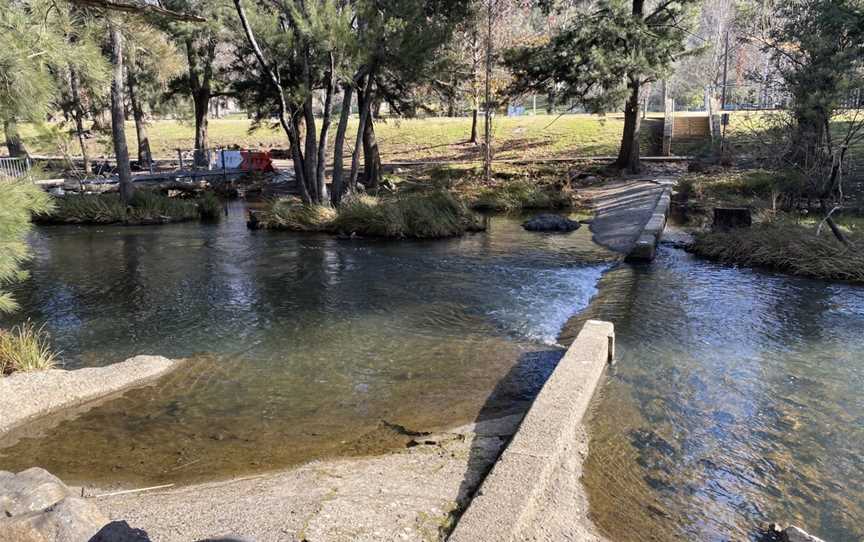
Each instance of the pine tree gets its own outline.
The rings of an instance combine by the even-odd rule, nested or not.
[[[580,12],[556,35],[546,44],[516,49],[507,54],[507,63],[518,77],[514,92],[539,91],[554,92],[556,99],[574,102],[596,112],[613,110],[625,104],[625,125],[616,165],[632,172],[639,172],[640,108],[640,92],[645,84],[661,79],[667,74],[673,61],[685,52],[685,42],[699,0],[666,0],[647,10],[645,0],[602,0]]]

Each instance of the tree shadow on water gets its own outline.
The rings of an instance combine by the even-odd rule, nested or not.
[[[461,482],[456,500],[458,506],[451,514],[451,520],[446,523],[451,530],[466,508],[500,455],[504,450],[539,392],[565,353],[564,348],[551,348],[547,350],[527,352],[521,355],[517,361],[499,381],[486,400],[475,420],[474,435],[469,454],[466,471]]]

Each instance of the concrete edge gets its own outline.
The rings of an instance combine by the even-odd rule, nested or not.
[[[666,225],[671,205],[671,187],[667,187],[663,189],[658,197],[653,213],[647,222],[632,249],[624,259],[628,262],[652,262],[656,255],[656,248],[660,241]]]
[[[43,417],[80,405],[112,397],[131,388],[148,384],[178,367],[181,361],[157,356],[139,355],[109,366],[71,370],[55,369],[14,374],[0,379],[0,438],[28,423]]]
[[[513,438],[483,482],[449,538],[450,542],[483,541],[493,540],[502,541],[515,539],[531,517],[533,508],[547,486],[577,430],[582,426],[590,401],[607,365],[614,356],[614,327],[612,323],[589,319],[537,396]],[[589,531],[596,531],[591,524],[583,526]],[[589,523],[585,517],[573,520]]]

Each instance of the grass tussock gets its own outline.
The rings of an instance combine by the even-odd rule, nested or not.
[[[757,169],[753,170],[722,170],[710,173],[689,174],[681,178],[676,187],[677,191],[684,199],[711,202],[721,201],[730,204],[751,204],[761,202],[766,206],[772,206],[771,202],[780,203],[789,202],[805,196],[807,191],[806,179],[799,174],[789,171],[775,171]]]
[[[258,225],[265,229],[286,229],[296,231],[314,231],[374,237],[428,239],[451,237],[461,235],[469,231],[483,230],[483,222],[452,194],[443,190],[430,190],[386,197],[378,197],[360,194],[347,196],[337,209],[321,205],[304,205],[285,200],[278,200],[271,203],[269,208],[258,216]]]
[[[689,250],[697,255],[724,263],[742,266],[766,268],[806,277],[829,280],[839,280],[864,283],[864,253],[859,249],[864,243],[862,236],[853,236],[853,246],[847,247],[840,243],[828,233],[823,232],[821,236],[816,236],[816,229],[789,223],[773,223],[732,230],[727,232],[715,231],[697,234]]]
[[[573,194],[569,189],[564,189],[551,185],[538,184],[526,181],[512,181],[481,189],[470,205],[473,209],[488,211],[516,211],[524,209],[560,209],[572,207],[574,203]]]
[[[205,220],[218,220],[222,213],[222,205],[216,194],[206,193],[196,199],[173,198],[153,191],[137,190],[128,205],[124,205],[118,194],[95,194],[69,195],[55,199],[54,211],[38,217],[36,221],[52,223],[113,224],[119,223],[134,224],[163,223],[187,221],[200,219]]]
[[[329,206],[314,204],[304,205],[290,199],[278,199],[270,202],[268,209],[264,212],[261,221],[261,226],[266,229],[283,229],[295,231],[303,231],[320,232],[329,230],[336,215],[336,211]]]
[[[42,328],[38,328],[28,321],[9,330],[0,330],[0,377],[16,372],[22,372],[51,369],[57,365],[56,355],[51,349],[48,343],[48,337]]]

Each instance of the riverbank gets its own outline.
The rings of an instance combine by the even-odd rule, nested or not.
[[[686,248],[693,254],[722,264],[771,270],[797,276],[826,280],[864,282],[863,260],[856,248],[864,244],[864,181],[851,179],[845,183],[849,195],[828,206],[837,206],[831,213],[832,224],[826,220],[826,212],[804,178],[793,172],[756,169],[736,169],[710,168],[708,172],[688,174],[682,177],[676,187],[677,206],[695,240]],[[718,222],[713,213],[715,209],[726,209],[726,214],[733,213],[738,223]]]
[[[611,324],[589,321],[532,403],[525,403],[512,415],[487,419],[436,434],[400,429],[411,438],[403,450],[376,457],[315,461],[290,470],[176,488],[170,487],[141,492],[92,488],[83,489],[112,520],[123,520],[155,540],[192,540],[219,537],[261,540],[271,539],[347,541],[370,540],[434,540],[447,537],[456,524],[455,540],[504,540],[517,534],[517,521],[522,532],[549,541],[575,535],[581,540],[602,540],[588,520],[586,500],[581,484],[581,458],[587,454],[587,440],[582,420],[596,385],[614,351]],[[525,511],[539,507],[556,521],[539,521]],[[482,481],[481,497],[472,499]]]
[[[150,382],[166,374],[177,366],[180,362],[157,356],[137,356],[120,363],[98,368],[87,368],[70,371],[59,369],[17,373],[0,379],[0,440],[8,432],[35,419],[85,404],[110,398],[124,390]]]

